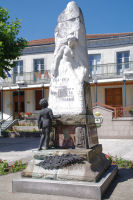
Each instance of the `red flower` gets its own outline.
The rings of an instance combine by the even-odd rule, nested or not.
[[[31,112],[27,112],[24,114],[28,115],[31,115]]]
[[[106,154],[105,156],[108,160],[109,157],[110,156]]]
[[[12,168],[15,166],[11,165],[11,169]]]

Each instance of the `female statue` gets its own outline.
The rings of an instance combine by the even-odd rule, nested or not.
[[[88,63],[87,50],[85,34],[85,28],[82,13],[78,6],[77,6],[75,2],[69,2],[65,10],[61,14],[58,19],[58,23],[55,32],[55,45],[54,60],[52,68],[52,73],[50,87],[49,100],[49,104],[52,109],[54,114],[85,114],[86,112],[85,106],[84,91],[84,81],[88,82],[88,76],[89,78],[88,69]]]

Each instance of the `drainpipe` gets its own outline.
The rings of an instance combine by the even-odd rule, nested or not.
[[[1,87],[1,116],[3,120],[3,87]]]
[[[42,98],[44,98],[44,85],[42,83]]]
[[[20,121],[20,88],[18,84],[18,118]]]
[[[124,107],[126,107],[126,79],[125,74],[123,78],[124,86]]]
[[[97,104],[97,79],[95,77],[94,81],[95,87],[95,101]]]

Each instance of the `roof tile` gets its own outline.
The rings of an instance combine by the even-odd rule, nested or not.
[[[86,35],[86,38],[89,39],[99,39],[104,38],[102,39],[106,38],[111,37],[116,37],[130,35],[128,36],[133,35],[133,32],[128,32],[126,33],[115,33],[101,34],[90,34]],[[51,44],[55,42],[54,38],[44,38],[46,39],[33,40],[28,42],[28,46],[33,46],[47,44]]]

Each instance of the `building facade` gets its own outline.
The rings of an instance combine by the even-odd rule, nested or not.
[[[88,55],[89,71],[90,71],[89,75],[92,95],[92,102],[95,103],[99,102],[99,104],[108,106],[116,108],[119,107],[131,107],[133,104],[133,37],[133,33],[116,33],[114,34],[105,34],[87,35]],[[5,80],[1,79],[0,82],[1,89],[0,96],[0,100],[1,118],[7,118],[12,115],[12,117],[16,118],[20,118],[20,114],[23,112],[27,112],[36,113],[40,110],[39,101],[44,96],[48,99],[49,92],[50,76],[50,72],[53,59],[54,47],[54,41],[53,37],[48,39],[34,40],[29,42],[27,47],[23,50],[22,55],[19,60],[16,60],[16,67],[6,76],[8,76]]]

